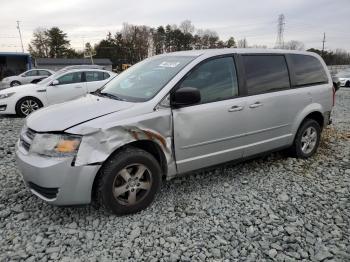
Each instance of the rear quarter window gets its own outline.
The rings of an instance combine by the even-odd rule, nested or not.
[[[318,58],[308,55],[291,54],[290,57],[295,74],[295,78],[296,86],[302,86],[320,84],[328,83],[328,77],[323,67]]]
[[[104,72],[104,79],[107,79],[111,76],[109,74]]]

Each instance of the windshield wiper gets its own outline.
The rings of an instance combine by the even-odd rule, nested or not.
[[[125,100],[115,95],[108,93],[102,93],[100,90],[97,92],[92,93],[102,97],[106,97],[116,100],[124,101]]]

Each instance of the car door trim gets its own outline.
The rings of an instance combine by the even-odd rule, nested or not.
[[[228,149],[214,152],[212,153],[198,156],[177,161],[176,163],[179,164],[187,163],[188,162],[193,161],[218,155],[222,154],[239,150],[251,147],[256,145],[274,141],[292,136],[292,134],[287,134],[281,136],[272,138],[267,140],[260,141],[255,143],[249,144],[242,146]]]
[[[264,132],[269,131],[276,129],[282,128],[288,126],[288,124],[284,124],[282,125],[276,126],[268,128],[258,130],[241,134],[233,136],[226,137],[224,138],[216,139],[208,141],[198,143],[194,144],[188,145],[181,147],[181,149],[187,149],[200,146],[206,145],[219,142],[225,141],[229,140],[246,136],[248,136]],[[263,140],[266,141],[268,140]]]

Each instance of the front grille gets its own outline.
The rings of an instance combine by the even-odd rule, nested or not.
[[[28,128],[24,128],[21,133],[20,138],[20,143],[23,148],[27,151],[31,150],[30,149],[31,144],[34,138],[36,133],[35,131]]]
[[[30,188],[32,189],[41,195],[49,199],[53,199],[57,197],[58,192],[58,188],[48,188],[42,187],[34,183],[30,182],[28,182]]]
[[[21,140],[21,144],[26,151],[29,151],[30,147],[30,144],[24,140]]]
[[[27,137],[31,140],[33,140],[35,136],[35,131],[31,129],[28,128],[26,132]]]

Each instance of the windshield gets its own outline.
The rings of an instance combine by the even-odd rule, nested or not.
[[[133,66],[116,77],[111,81],[105,85],[100,94],[131,102],[142,102],[147,101],[154,97],[176,74],[195,58],[191,56],[156,56],[145,60]]]

